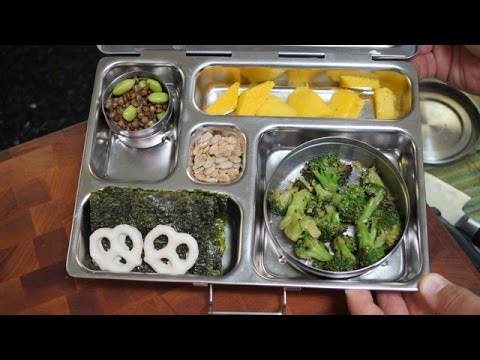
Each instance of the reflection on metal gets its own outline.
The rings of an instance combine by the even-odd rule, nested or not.
[[[469,154],[474,148],[479,136],[479,128],[480,116],[478,104],[468,95],[450,86],[435,80],[421,81],[419,86],[420,90],[420,107],[422,122],[422,133],[424,144],[424,159],[425,163],[436,164],[446,163],[458,160]]]

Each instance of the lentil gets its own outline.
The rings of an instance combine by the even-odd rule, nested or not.
[[[168,94],[162,89],[162,85],[157,81],[153,79],[139,79],[136,77],[133,79],[126,79],[120,82],[115,86],[111,97],[106,100],[104,104],[105,112],[110,123],[117,126],[123,130],[135,131],[144,129],[152,126],[159,121],[165,116],[165,112],[168,108],[169,102]],[[154,101],[148,100],[151,96]]]

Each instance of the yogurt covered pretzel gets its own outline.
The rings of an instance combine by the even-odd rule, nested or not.
[[[142,260],[141,256],[143,245],[142,234],[135,228],[129,225],[122,224],[112,228],[101,228],[92,233],[90,237],[90,255],[99,267],[103,270],[108,270],[114,272],[130,272],[137,266],[142,265]],[[105,250],[101,241],[104,237],[110,241],[110,248]],[[126,243],[127,235],[131,240],[134,247],[130,250]],[[120,262],[123,259],[125,263]]]
[[[164,225],[158,225],[146,235],[144,245],[144,261],[150,265],[157,273],[172,274],[185,274],[195,263],[198,257],[199,253],[197,241],[190,235],[186,233],[177,233],[172,227]],[[160,236],[165,235],[168,239],[168,244],[163,248],[157,251],[154,247],[154,240]],[[177,247],[182,244],[188,245],[188,253],[186,259],[181,259],[176,251]],[[161,259],[167,259],[169,263],[164,263]]]

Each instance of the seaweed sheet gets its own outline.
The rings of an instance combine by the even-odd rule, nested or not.
[[[137,188],[124,188],[109,186],[101,190],[92,192],[90,198],[90,219],[92,232],[99,228],[106,227],[112,228],[120,224],[128,224],[138,229],[145,239],[146,234],[159,224],[172,226],[177,232],[184,232],[189,234],[197,240],[199,249],[199,256],[195,264],[188,272],[189,274],[208,275],[214,276],[221,274],[222,266],[222,258],[225,248],[225,227],[227,219],[227,205],[228,197],[220,194],[198,190],[190,191],[172,191],[152,190]],[[134,271],[147,272],[154,271],[144,262],[141,266],[137,267]]]

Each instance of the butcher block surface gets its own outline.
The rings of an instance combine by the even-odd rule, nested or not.
[[[0,152],[0,314],[207,314],[209,307],[209,288],[190,285],[166,283],[76,279],[67,275],[65,267],[86,128],[85,122]],[[429,254],[431,271],[439,273],[455,283],[480,294],[480,275],[432,211],[428,209]],[[214,311],[259,312],[278,312],[282,307],[283,289],[272,287],[226,286],[214,286]],[[299,291],[288,291],[287,314],[348,314],[343,290],[329,290],[303,289]]]

